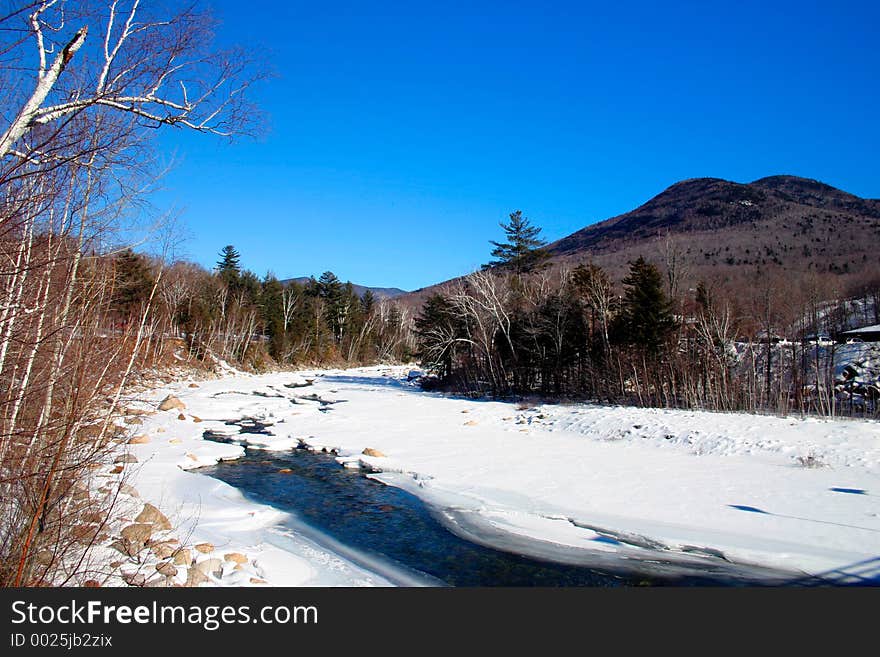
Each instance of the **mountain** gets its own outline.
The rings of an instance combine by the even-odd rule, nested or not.
[[[591,261],[607,270],[614,280],[620,281],[628,270],[628,263],[641,256],[663,267],[671,255],[689,280],[753,280],[756,271],[776,271],[798,276],[811,273],[843,279],[862,277],[880,271],[880,200],[864,199],[815,180],[781,174],[742,184],[715,178],[697,178],[676,183],[635,210],[586,227],[547,246],[555,265],[571,265]],[[417,306],[443,283],[402,296],[400,301]]]
[[[806,273],[855,274],[877,267],[880,238],[880,200],[863,199],[818,181],[792,176],[778,175],[743,184],[714,178],[690,179],[673,185],[635,210],[584,228],[547,246],[555,259],[563,262],[592,260],[614,271],[623,269],[628,261],[642,255],[651,260],[662,261],[668,251],[674,247],[681,264],[695,274],[711,272],[728,277],[747,268],[763,267]]]
[[[369,290],[377,300],[388,299],[392,299],[409,293],[407,291],[397,288],[373,287],[364,286],[356,284],[352,284],[355,293],[361,298]],[[293,282],[303,285],[311,281],[310,277],[297,277],[295,278],[285,279],[280,282],[286,284]]]

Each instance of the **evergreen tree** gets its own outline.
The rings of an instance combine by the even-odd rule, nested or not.
[[[418,358],[429,368],[437,372],[444,379],[452,375],[457,340],[464,332],[463,319],[458,315],[447,297],[438,293],[429,297],[425,302],[420,313],[414,320],[414,330],[417,340]]]
[[[337,344],[341,342],[351,307],[351,298],[353,294],[351,283],[344,285],[332,271],[325,271],[317,281],[317,294],[325,301],[325,318]]]
[[[226,245],[220,252],[220,259],[216,264],[216,269],[221,279],[229,285],[233,285],[238,282],[240,271],[240,264],[239,266],[240,255],[233,245]]]
[[[362,296],[361,301],[362,307],[365,315],[369,315],[374,307],[375,305],[375,296],[369,289],[364,292],[363,298]]]
[[[642,256],[630,264],[630,272],[623,281],[625,292],[615,332],[619,340],[625,343],[642,346],[651,354],[657,354],[675,327],[675,321],[671,311],[671,304],[665,293],[663,277],[657,267],[645,261]]]
[[[262,290],[260,303],[264,326],[269,339],[269,349],[270,353],[276,361],[281,362],[286,351],[287,339],[284,324],[282,301],[283,286],[274,275],[268,273],[262,284]]]
[[[540,266],[549,254],[542,247],[547,243],[538,237],[542,229],[532,225],[528,218],[523,217],[519,209],[509,215],[509,222],[499,224],[506,233],[506,243],[490,241],[495,247],[490,254],[498,260],[490,262],[488,266],[498,266],[508,268],[519,274],[528,272]]]
[[[114,257],[115,288],[111,303],[113,308],[126,320],[134,313],[139,311],[144,303],[149,299],[155,280],[146,257],[135,253],[130,249],[126,249]]]

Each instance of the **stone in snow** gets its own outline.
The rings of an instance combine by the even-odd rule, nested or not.
[[[181,411],[186,409],[186,405],[179,399],[173,395],[169,395],[160,403],[158,407],[160,411],[165,411],[174,409],[181,410]]]

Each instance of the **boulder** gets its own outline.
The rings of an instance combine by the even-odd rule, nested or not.
[[[213,544],[206,542],[195,544],[194,549],[200,553],[207,554],[212,552],[215,550],[215,546]]]
[[[137,463],[138,461],[137,457],[130,453],[126,453],[118,456],[114,459],[114,464],[118,464]]]
[[[159,573],[168,577],[174,577],[178,571],[176,567],[172,564],[168,562],[164,562],[154,566]]]
[[[135,436],[128,440],[128,444],[136,445],[141,444],[146,444],[152,441],[149,436],[145,434],[140,434]]]
[[[146,578],[143,574],[137,573],[123,573],[122,576],[123,581],[130,586],[139,587],[143,587],[146,583]]]
[[[196,587],[203,583],[210,581],[207,575],[206,575],[196,567],[191,567],[187,569],[187,577],[185,585],[187,587]]]
[[[224,560],[227,561],[233,562],[237,564],[243,564],[248,562],[248,558],[244,554],[236,552],[224,554]]]
[[[165,542],[160,542],[151,545],[150,548],[155,556],[160,559],[166,559],[173,556],[176,550],[169,544]]]
[[[166,576],[160,576],[146,582],[144,586],[150,588],[154,588],[169,587],[173,585],[173,578]]]
[[[184,566],[189,566],[192,561],[191,551],[187,548],[181,548],[173,552],[172,560],[175,565]]]
[[[119,488],[119,492],[123,494],[128,495],[132,497],[139,498],[139,492],[132,486],[128,484],[121,484]]]
[[[222,576],[223,562],[217,558],[209,558],[196,563],[193,567],[206,575],[213,575],[218,578]]]
[[[283,468],[278,470],[278,473],[283,474],[290,474],[292,473],[292,469],[288,468]]]
[[[181,421],[185,421],[186,420],[186,416],[182,413],[180,413],[177,419]]]
[[[157,508],[151,504],[146,503],[139,515],[135,518],[135,522],[140,523],[148,523],[153,525],[154,529],[161,530],[169,530],[173,527],[165,515]]]
[[[169,395],[159,404],[158,409],[161,411],[165,411],[174,409],[181,410],[181,411],[186,409],[186,405],[179,399],[173,395]]]
[[[374,457],[386,457],[386,455],[380,451],[376,449],[372,448],[365,448],[362,452],[363,455]]]
[[[116,550],[126,556],[131,557],[135,556],[141,548],[142,544],[129,541],[122,539],[124,540],[115,540],[110,544],[110,548]]]
[[[195,383],[191,383],[187,386],[190,388],[197,388],[201,387],[197,384]]]
[[[138,523],[136,524],[129,525],[122,529],[121,534],[123,538],[133,543],[145,543],[149,540],[153,530],[153,526],[145,523]]]
[[[38,551],[35,556],[35,560],[37,564],[44,565],[48,565],[53,562],[54,557],[53,552],[47,549]]]
[[[98,511],[90,511],[83,513],[82,518],[84,522],[99,524],[103,523],[106,519],[104,514]]]

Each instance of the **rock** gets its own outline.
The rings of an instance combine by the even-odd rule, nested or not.
[[[129,525],[122,529],[121,534],[123,538],[133,543],[139,543],[143,544],[148,541],[152,533],[153,529],[152,525],[144,523],[135,524]]]
[[[128,484],[121,484],[119,488],[119,492],[123,494],[128,495],[132,497],[138,498],[140,497],[139,493],[135,488]]]
[[[466,426],[475,426],[479,423],[478,422],[474,420],[470,420],[466,422],[463,424]]]
[[[376,449],[372,448],[365,448],[362,452],[363,455],[374,457],[386,457],[386,455],[380,451]]]
[[[244,554],[236,552],[224,554],[224,560],[227,561],[234,562],[237,564],[243,564],[248,562],[248,558]]]
[[[195,423],[200,423],[204,421],[199,417],[197,416],[192,416],[194,424]]]
[[[208,582],[209,580],[208,576],[195,567],[187,568],[187,577],[185,585],[187,587],[196,587],[203,583]]]
[[[154,587],[158,588],[163,587],[169,587],[173,585],[173,581],[170,577],[166,576],[160,576],[146,582],[144,586],[153,588]]]
[[[178,438],[173,438],[169,440],[169,444],[181,444],[182,442],[182,440]]]
[[[267,584],[266,580],[265,580],[258,578],[253,577],[248,581],[253,584]]]
[[[194,545],[194,549],[201,553],[206,554],[213,552],[215,550],[215,546],[213,544],[206,542]]]
[[[192,561],[191,551],[186,548],[180,548],[174,552],[172,558],[175,565],[185,566],[189,566]]]
[[[137,417],[130,417],[125,420],[125,424],[132,425],[139,425],[143,424],[143,420],[141,418]]]
[[[99,581],[93,579],[89,579],[82,583],[82,586],[86,588],[100,588],[101,586],[100,582],[97,582]]]
[[[137,463],[138,461],[137,457],[130,453],[126,453],[118,456],[114,459],[114,464],[124,463]]]
[[[181,421],[185,421],[186,420],[186,416],[182,413],[180,413],[177,419]]]
[[[157,558],[162,559],[166,559],[173,556],[176,550],[170,543],[162,541],[157,543],[151,544],[150,549]]]
[[[133,445],[142,444],[146,444],[151,442],[151,438],[145,434],[140,434],[135,436],[128,440],[128,444],[135,444]]]
[[[174,409],[181,410],[186,410],[186,405],[182,401],[173,395],[169,395],[159,404],[158,409],[161,411],[165,411]]]
[[[116,550],[126,556],[130,557],[136,555],[142,544],[136,544],[126,540],[115,540],[110,544],[110,548]]]
[[[207,575],[211,574],[218,578],[222,576],[223,562],[217,558],[208,558],[195,564],[194,568],[200,571],[204,574]]]
[[[140,523],[148,523],[153,525],[154,529],[161,530],[169,530],[173,527],[165,515],[157,508],[151,504],[146,503],[139,515],[135,518],[135,522]]]
[[[285,474],[290,474],[292,473],[292,469],[288,468],[283,468],[278,470],[278,473]]]
[[[105,522],[105,516],[101,512],[95,511],[91,511],[83,513],[82,517],[83,521],[90,523],[99,524]]]
[[[47,549],[38,551],[35,556],[35,560],[38,564],[43,565],[48,565],[52,562],[54,557],[53,552]]]
[[[142,587],[146,584],[146,578],[143,574],[137,573],[123,573],[122,578],[129,586]]]
[[[191,383],[187,386],[190,388],[197,388],[201,387],[197,384],[195,383]]]
[[[174,577],[178,571],[176,567],[170,563],[166,562],[155,565],[155,568],[159,573],[168,577]]]
[[[97,533],[97,526],[93,524],[78,524],[80,525],[75,525],[70,529],[72,538],[80,544],[87,545],[93,541]]]
[[[119,474],[124,471],[124,466],[122,465],[116,465],[110,470],[111,474]]]

